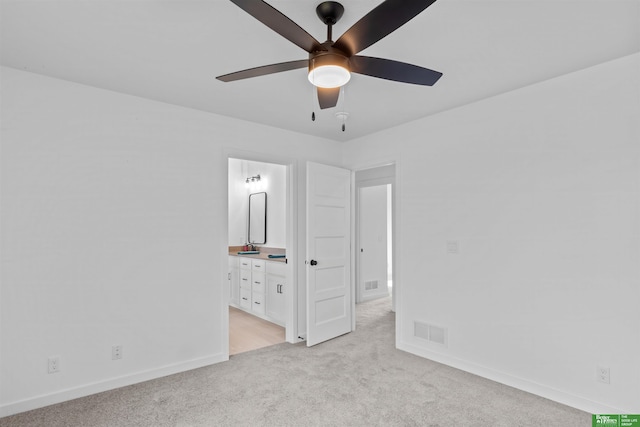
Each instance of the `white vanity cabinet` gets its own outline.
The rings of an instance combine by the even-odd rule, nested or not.
[[[265,267],[266,261],[262,260],[251,260],[251,311],[261,315],[265,315],[265,295],[266,280]]]
[[[239,275],[240,279],[239,304],[240,308],[258,315],[264,316],[266,311],[265,308],[265,301],[266,277],[265,271],[266,267],[266,261],[262,260],[238,257],[239,261]]]
[[[286,322],[286,301],[285,297],[286,287],[286,264],[279,262],[267,262],[266,269],[266,274],[267,287],[266,294],[266,316],[272,321],[283,326]]]
[[[247,257],[240,257],[230,256],[229,266],[230,294],[230,304],[277,324],[284,326],[286,322],[286,316],[287,310],[285,297],[286,281],[286,263],[278,261],[268,261],[261,259],[254,259]],[[235,267],[236,275],[232,274]]]
[[[239,262],[238,257],[233,256],[229,256],[228,265],[229,299],[229,303],[233,305],[238,306],[240,301],[240,293]]]
[[[239,305],[240,307],[246,310],[251,310],[251,260],[244,258],[239,258],[239,298],[240,296]]]

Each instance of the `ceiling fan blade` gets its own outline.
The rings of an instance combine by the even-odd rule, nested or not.
[[[257,67],[223,75],[217,77],[215,78],[224,82],[229,82],[249,78],[287,71],[302,68],[308,67],[308,59],[303,60],[292,61]]]
[[[358,21],[341,36],[336,42],[334,46],[353,55],[372,45],[397,29],[419,14],[437,0],[386,0]]]
[[[317,92],[320,108],[323,109],[335,107],[337,104],[340,92],[340,88],[323,88],[317,87]]]
[[[289,18],[270,5],[260,0],[230,0],[235,4],[255,18],[282,36],[306,51],[311,52],[317,48],[320,44],[317,40]]]
[[[414,65],[397,61],[379,58],[355,55],[350,58],[350,65],[351,71],[356,73],[399,82],[430,86],[436,83],[443,74],[437,71],[432,70]]]

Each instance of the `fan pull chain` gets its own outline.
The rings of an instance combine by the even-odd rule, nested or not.
[[[311,120],[315,122],[316,117],[315,112],[316,99],[315,101],[316,96],[315,95],[316,91],[316,87],[314,84],[312,87],[311,95],[312,109]],[[312,70],[312,79],[314,82],[315,72],[314,74]],[[312,68],[314,65],[315,60],[313,58],[312,60]],[[314,68],[311,69],[314,70]]]
[[[314,86],[311,91],[311,100],[312,108],[311,120],[314,121],[315,121],[316,117],[315,112],[315,98],[314,94],[315,90],[315,86]]]
[[[343,132],[348,129],[347,128],[346,122],[347,120],[347,116],[348,115],[344,114],[342,116],[342,132]],[[344,107],[346,100],[344,97],[344,87],[343,85],[340,89],[340,92],[343,92],[339,95],[342,95],[342,111],[345,111],[346,113],[346,109]]]
[[[345,132],[346,128],[346,121],[347,115],[345,106],[346,102],[345,92],[345,88],[343,85],[340,89],[341,93],[340,96],[342,100],[342,111],[344,112],[342,115],[342,123],[341,128],[342,132]]]

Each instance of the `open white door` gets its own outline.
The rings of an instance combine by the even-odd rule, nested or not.
[[[307,346],[311,346],[350,332],[352,328],[352,310],[350,278],[350,170],[307,162],[307,256],[306,260],[307,280]]]

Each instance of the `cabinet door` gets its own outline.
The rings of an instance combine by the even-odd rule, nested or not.
[[[239,269],[235,268],[229,272],[230,280],[230,302],[236,305],[239,305],[240,292]]]
[[[239,305],[240,296],[239,293],[240,288],[239,285],[240,281],[239,274],[238,261],[237,257],[229,257],[229,271],[228,275],[229,281],[229,303],[236,305]]]
[[[267,275],[267,291],[266,312],[267,316],[277,323],[284,325],[286,318],[286,299],[285,297],[286,285],[284,276]]]

